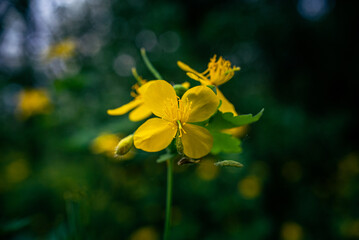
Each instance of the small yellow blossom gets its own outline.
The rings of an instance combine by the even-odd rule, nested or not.
[[[68,39],[60,42],[49,47],[49,48],[46,53],[46,59],[49,60],[57,58],[67,59],[73,56],[75,51],[76,45],[76,43],[72,40]]]
[[[134,100],[118,108],[109,110],[106,112],[110,115],[121,115],[125,114],[130,111],[133,110],[129,115],[129,119],[134,122],[140,121],[149,117],[152,113],[150,109],[144,104],[143,98],[142,96],[144,92],[150,84],[150,82],[146,82],[145,80],[142,80],[142,86],[136,84],[131,88],[135,91],[131,92],[131,96],[135,97],[134,98]]]
[[[181,99],[178,98],[174,89],[170,84],[162,80],[155,80],[149,85],[143,96],[144,101],[146,105],[154,114],[161,118],[152,118],[148,120],[138,128],[134,134],[134,144],[136,148],[149,152],[156,152],[165,149],[172,141],[177,133],[182,142],[184,154],[192,158],[201,158],[209,153],[213,144],[213,138],[207,129],[190,123],[199,122],[204,121],[214,114],[219,104],[219,100],[213,91],[207,87],[203,86],[199,86],[192,88],[185,92]]]
[[[234,72],[240,70],[240,68],[235,66],[231,67],[230,61],[224,60],[221,56],[216,62],[216,54],[214,57],[210,59],[207,70],[201,73],[198,72],[190,67],[184,63],[180,61],[177,62],[178,66],[183,70],[186,71],[188,76],[193,79],[200,82],[203,85],[213,85],[217,87],[217,94],[222,103],[219,109],[222,112],[232,112],[235,116],[238,115],[233,105],[225,98],[223,94],[218,88],[218,86],[223,84],[228,81],[234,76]]]
[[[116,147],[121,139],[116,135],[107,133],[103,133],[94,139],[91,145],[91,149],[93,153],[98,154],[104,154],[108,157],[113,158],[114,156]],[[133,153],[131,151],[121,156],[122,159],[129,159],[133,157]]]
[[[27,118],[33,115],[40,114],[44,114],[49,112],[51,105],[50,100],[48,96],[47,91],[43,89],[27,89],[22,91],[18,94],[18,98],[17,111],[22,118]]]

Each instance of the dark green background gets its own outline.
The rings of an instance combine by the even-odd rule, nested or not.
[[[22,24],[19,31],[20,61],[5,57],[1,52],[0,75],[1,108],[0,125],[0,237],[4,239],[132,239],[133,233],[143,227],[149,227],[161,237],[164,219],[166,173],[165,164],[156,164],[157,154],[138,152],[134,159],[123,162],[114,161],[105,156],[93,154],[90,149],[91,141],[102,132],[129,134],[140,124],[128,122],[127,116],[116,117],[107,115],[105,111],[130,101],[129,91],[135,80],[125,72],[133,65],[125,59],[131,59],[144,79],[153,79],[140,57],[139,48],[147,46],[149,58],[168,82],[178,83],[188,80],[184,72],[177,67],[176,61],[180,60],[200,71],[204,71],[210,58],[216,53],[242,69],[220,88],[240,113],[256,113],[262,108],[266,108],[262,119],[251,126],[242,140],[243,154],[224,157],[239,161],[246,166],[242,169],[221,168],[215,179],[205,180],[198,175],[198,165],[175,167],[174,186],[174,221],[172,239],[281,239],[288,240],[311,239],[359,239],[359,170],[357,97],[358,93],[358,6],[355,1],[304,0],[298,1],[151,1],[141,0],[113,1],[83,1],[78,9],[65,4],[55,7],[51,15],[52,22],[45,37],[41,28],[47,19],[40,19],[35,0],[2,0],[0,4],[0,52],[14,43],[5,40],[12,22],[16,20]],[[25,120],[15,118],[16,92],[28,87],[42,87],[49,91],[53,107],[51,114],[33,116]],[[70,36],[78,45],[74,58],[45,63],[38,60],[38,54],[45,46],[43,37],[55,43]],[[10,183],[6,177],[8,166],[18,159],[24,159],[30,172],[22,182]],[[253,175],[260,182],[260,194],[254,198],[245,198],[238,190],[239,181]],[[295,222],[303,234],[290,234],[292,238],[282,236],[284,225]],[[128,66],[122,72],[121,66]]]

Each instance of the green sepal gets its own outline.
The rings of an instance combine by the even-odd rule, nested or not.
[[[210,131],[210,132],[213,137],[213,145],[211,151],[212,154],[217,154],[222,152],[225,153],[238,153],[242,151],[242,149],[240,146],[241,143],[239,139],[236,138],[229,134],[220,132],[218,131]]]
[[[220,130],[233,128],[238,127],[252,123],[258,121],[261,117],[263,113],[264,109],[261,110],[261,111],[254,116],[252,114],[248,114],[235,116],[233,115],[234,114],[229,112],[223,113],[219,111],[211,118],[207,126],[206,127],[210,130],[215,130],[219,131]]]

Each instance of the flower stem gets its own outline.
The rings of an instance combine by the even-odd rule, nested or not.
[[[171,158],[167,160],[167,185],[166,204],[166,212],[165,223],[164,236],[164,240],[166,240],[170,239],[169,236],[169,231],[171,219],[171,213],[172,195],[173,175],[173,163],[172,158]]]
[[[157,80],[163,80],[162,76],[157,72],[159,71],[157,71],[149,60],[146,54],[146,52],[144,48],[141,48],[140,53],[141,51],[141,55],[147,67]]]

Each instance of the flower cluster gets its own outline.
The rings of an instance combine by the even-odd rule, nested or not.
[[[178,66],[186,72],[187,76],[194,80],[199,81],[201,85],[190,88],[188,84],[178,85],[173,86],[164,80],[159,80],[145,81],[139,77],[134,75],[138,82],[133,87],[132,95],[134,100],[118,108],[114,109],[108,110],[108,115],[122,115],[132,110],[129,116],[130,121],[141,121],[153,114],[155,117],[149,119],[142,124],[133,134],[133,144],[136,148],[149,152],[157,152],[167,148],[173,141],[179,154],[192,159],[198,159],[203,157],[210,153],[214,142],[212,131],[208,124],[209,120],[216,114],[230,113],[233,118],[238,115],[232,103],[229,102],[218,88],[218,86],[230,80],[240,68],[231,65],[229,61],[219,57],[219,60],[215,55],[209,62],[208,67],[204,72],[200,73],[190,67],[182,62],[178,61]],[[236,125],[237,118],[225,123],[227,129],[243,125],[244,124]],[[178,86],[180,86],[181,91],[178,91]]]

